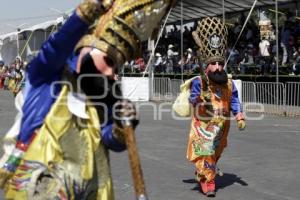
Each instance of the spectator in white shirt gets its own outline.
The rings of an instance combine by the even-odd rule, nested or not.
[[[168,45],[167,58],[167,72],[169,73],[174,72],[174,66],[175,68],[174,64],[176,63],[176,57],[178,54],[178,52],[174,52],[173,50],[174,46],[171,44]]]
[[[270,43],[266,38],[262,38],[261,43],[260,41],[259,46],[260,54],[264,62],[264,64],[262,66],[261,73],[264,74],[268,73],[269,72],[271,59],[270,53],[269,51],[270,47]]]

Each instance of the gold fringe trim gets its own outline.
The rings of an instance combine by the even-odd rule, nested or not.
[[[78,7],[76,11],[77,15],[86,22],[86,23],[91,24],[98,18],[100,14],[104,12],[104,11],[98,3],[92,0],[85,0],[85,1],[81,3]]]
[[[0,188],[3,189],[4,189],[8,181],[12,178],[14,173],[8,171],[4,169],[0,169]]]

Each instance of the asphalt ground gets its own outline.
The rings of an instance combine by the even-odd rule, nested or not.
[[[236,129],[236,121],[233,121],[229,137],[229,143],[218,165],[224,173],[224,177],[217,177],[217,196],[213,199],[220,200],[300,200],[300,174],[298,170],[300,166],[300,120],[296,118],[287,118],[265,115],[262,120],[247,120],[247,130],[240,132]],[[200,193],[198,185],[194,179],[194,166],[186,160],[186,146],[190,123],[190,120],[176,120],[170,115],[170,105],[163,105],[164,111],[161,115],[161,120],[158,114],[153,112],[164,104],[158,103],[151,103],[150,105],[140,104],[140,117],[141,121],[136,131],[136,136],[149,199],[154,200],[191,200],[208,199]],[[111,162],[116,200],[135,200],[127,152],[122,153],[111,153]],[[3,135],[10,127],[15,116],[14,101],[13,96],[5,91],[0,91],[0,134]],[[253,118],[258,116],[254,114],[245,113]],[[3,199],[2,193],[0,193],[0,199]]]

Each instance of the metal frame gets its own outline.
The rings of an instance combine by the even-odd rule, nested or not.
[[[224,0],[224,6],[225,10],[223,11],[222,6],[223,8],[222,1],[218,0],[182,0],[182,1],[184,5],[188,5],[188,12],[184,13],[184,20],[187,21],[192,20],[196,18],[200,18],[210,16],[220,16],[225,12],[229,14],[232,13],[239,12],[250,9],[253,2],[253,0],[243,0],[239,1],[233,0]],[[171,20],[170,23],[176,23],[176,21],[180,21],[180,7],[181,1],[178,1],[174,10],[170,17]],[[259,0],[256,7],[269,6],[273,6],[274,4],[274,0]],[[276,0],[278,1],[278,5],[283,5],[289,3],[297,3],[298,0]]]
[[[246,112],[256,112],[277,115],[292,117],[300,117],[300,82],[287,82],[286,84],[282,83],[266,82],[242,82],[242,98],[243,110]],[[179,79],[159,78],[154,78],[153,93],[150,99],[152,100],[165,101],[174,101],[180,92],[180,85],[184,82]]]

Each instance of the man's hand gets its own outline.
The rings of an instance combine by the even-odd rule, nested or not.
[[[240,131],[243,131],[245,129],[246,125],[246,124],[245,120],[242,119],[237,121],[237,125]]]
[[[101,5],[105,11],[109,10],[110,8],[113,4],[114,0],[94,0],[97,1],[100,5],[101,3]]]
[[[104,11],[106,11],[110,9],[110,8],[113,4],[114,0],[85,0],[86,2],[89,1],[95,3],[93,4],[97,4],[101,7],[102,7]]]
[[[139,121],[135,106],[130,100],[124,99],[125,100],[120,100],[116,102],[113,108],[113,118],[117,125],[123,128],[128,125],[133,127],[134,128],[138,125]]]
[[[114,0],[84,0],[78,7],[76,13],[77,11],[77,15],[89,24],[93,24],[97,18],[110,9],[113,4]]]

